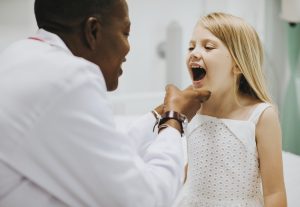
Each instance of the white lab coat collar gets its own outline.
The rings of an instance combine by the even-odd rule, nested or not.
[[[58,47],[62,49],[68,53],[73,54],[70,49],[69,49],[65,43],[57,34],[53,33],[50,32],[43,29],[39,29],[34,36],[29,37],[29,38],[34,39],[38,40],[36,41],[41,41],[53,46]],[[107,90],[104,77],[102,72],[98,65],[90,61],[85,59],[87,61],[92,64],[96,67],[100,69],[96,70],[99,71],[101,74],[101,78],[104,84],[105,89]]]
[[[53,33],[47,31],[43,29],[39,29],[35,35],[30,38],[36,38],[53,46],[56,46],[61,48],[65,50],[69,53],[72,53],[68,47],[66,45],[62,39],[57,35]]]

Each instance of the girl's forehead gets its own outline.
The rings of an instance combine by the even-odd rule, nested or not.
[[[196,41],[212,41],[219,42],[220,40],[213,34],[207,29],[202,26],[198,24],[197,24],[194,29],[193,31],[191,40]]]

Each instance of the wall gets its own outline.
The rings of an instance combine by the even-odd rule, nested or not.
[[[28,37],[29,36],[36,31],[37,28],[35,22],[33,10],[33,4],[34,0],[1,0],[0,3],[0,51],[6,47],[11,43],[19,39]]]

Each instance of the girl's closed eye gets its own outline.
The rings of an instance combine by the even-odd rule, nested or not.
[[[188,46],[188,51],[190,51],[194,50],[194,47],[190,46],[189,48]]]
[[[189,45],[188,50],[189,51],[193,51],[195,48],[195,44],[191,42]]]
[[[214,45],[210,44],[207,44],[203,47],[207,50],[212,50],[216,48]]]
[[[209,46],[205,46],[206,51],[207,50],[211,50],[215,48]]]

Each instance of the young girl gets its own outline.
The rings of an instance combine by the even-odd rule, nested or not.
[[[198,113],[191,122],[188,129],[187,140],[188,162],[187,180],[181,193],[176,202],[175,206],[184,207],[242,207],[246,206],[257,207],[283,207],[287,206],[283,174],[281,147],[281,131],[276,108],[271,104],[271,100],[266,88],[262,72],[263,54],[261,43],[255,30],[248,24],[240,18],[225,13],[211,13],[200,20],[195,27],[189,46],[187,61],[188,70],[192,78],[194,87],[199,88],[206,88],[212,92],[210,99],[202,105]]]

